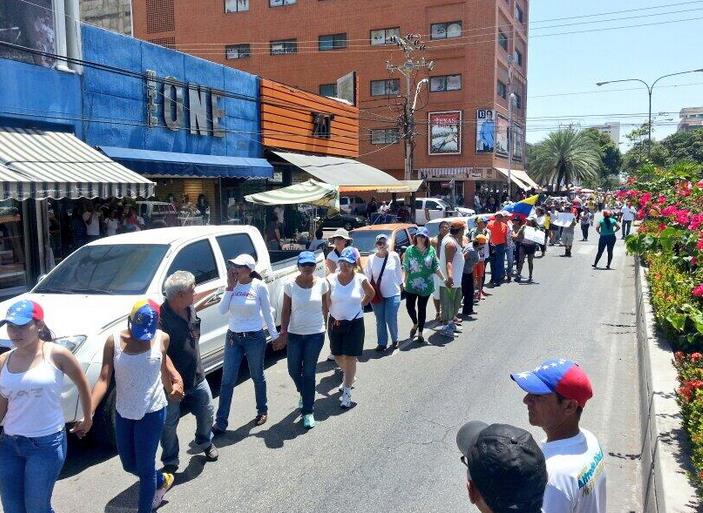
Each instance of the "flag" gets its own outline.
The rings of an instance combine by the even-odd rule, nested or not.
[[[511,213],[517,217],[528,217],[531,213],[533,209],[536,204],[539,197],[538,195],[534,195],[530,197],[518,202],[512,204],[505,207],[504,210]]]

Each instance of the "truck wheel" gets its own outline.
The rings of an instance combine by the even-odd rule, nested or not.
[[[93,421],[93,425],[89,434],[91,442],[101,447],[112,450],[116,450],[115,426],[116,412],[116,389],[113,381],[110,386],[103,400],[96,410]]]
[[[350,223],[346,223],[344,226],[344,227],[347,231],[351,231],[353,228],[352,224]]]

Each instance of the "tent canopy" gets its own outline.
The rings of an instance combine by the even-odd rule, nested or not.
[[[305,182],[278,189],[244,196],[246,201],[260,205],[271,206],[297,204],[309,204],[339,210],[339,192],[336,186],[316,181],[311,179]]]
[[[294,153],[276,151],[275,154],[318,179],[326,183],[339,186],[343,190],[349,191],[350,187],[363,187],[402,186],[403,184],[392,176],[378,169],[355,160],[341,157],[306,155]]]

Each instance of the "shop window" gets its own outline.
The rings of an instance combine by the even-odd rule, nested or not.
[[[461,36],[462,30],[462,21],[452,21],[454,22],[439,23],[431,24],[431,39],[440,39],[455,38]]]
[[[384,80],[375,80],[371,81],[371,96],[395,96],[400,94],[400,79],[386,79]]]
[[[431,77],[430,82],[430,92],[439,92],[461,90],[462,86],[461,81],[461,77],[460,73],[455,75],[447,75],[441,76]]]
[[[284,40],[272,41],[270,44],[270,51],[271,55],[281,55],[288,54],[297,53],[297,39],[290,39],[288,40]]]
[[[20,204],[13,200],[0,201],[0,298],[15,295],[26,290],[26,262],[24,248],[23,228]]]
[[[338,34],[334,34],[319,36],[318,42],[319,46],[319,51],[328,51],[341,49],[346,48],[347,44],[347,33],[340,33]]]
[[[225,0],[225,13],[229,13],[249,11],[249,0]]]
[[[337,97],[337,83],[331,83],[329,84],[321,84],[319,87],[319,95],[327,97]]]
[[[514,61],[518,66],[522,66],[523,64],[523,57],[521,52],[517,49],[515,49],[513,57]]]
[[[270,7],[279,7],[288,5],[292,5],[296,3],[296,0],[269,0],[269,3]]]
[[[508,38],[503,32],[499,30],[498,37],[498,42],[501,47],[502,48],[506,51],[508,51]]]
[[[378,46],[382,45],[395,44],[396,40],[394,39],[400,36],[400,30],[399,26],[394,28],[389,28],[374,30],[370,31],[370,42],[372,46]]]
[[[505,83],[498,79],[497,84],[497,95],[504,99],[507,99],[507,87]]]
[[[371,129],[371,144],[391,144],[398,143],[400,139],[400,134],[398,128],[392,128],[388,129]]]
[[[232,60],[248,58],[251,56],[251,49],[250,44],[239,44],[233,45],[226,46],[226,57],[228,60]]]
[[[516,2],[515,7],[515,18],[518,22],[523,23],[524,23],[524,13],[521,7]]]
[[[167,274],[169,275],[178,270],[190,271],[195,277],[197,285],[214,279],[219,276],[214,255],[212,249],[208,240],[202,240],[191,244],[182,249],[175,258]]]
[[[242,254],[247,254],[252,256],[256,260],[258,260],[257,252],[248,234],[233,234],[231,235],[219,236],[216,239],[225,260],[232,259]]]

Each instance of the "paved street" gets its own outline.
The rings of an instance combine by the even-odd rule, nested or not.
[[[270,359],[267,371],[270,421],[260,429],[250,425],[255,413],[252,383],[248,380],[237,385],[228,434],[218,439],[220,462],[205,464],[203,456],[181,453],[181,470],[161,512],[206,512],[243,511],[259,513],[302,512],[477,512],[466,499],[465,472],[453,439],[457,430],[467,419],[512,423],[529,429],[540,439],[543,433],[529,426],[521,392],[510,380],[508,372],[529,369],[548,357],[561,356],[575,359],[583,365],[593,381],[595,396],[585,409],[582,425],[597,434],[607,454],[609,512],[640,512],[638,411],[633,266],[619,240],[613,271],[591,269],[596,240],[586,243],[576,242],[573,259],[558,257],[564,248],[550,247],[546,257],[536,260],[535,284],[509,284],[489,292],[494,295],[481,302],[476,320],[464,323],[463,334],[450,343],[436,335],[430,337],[431,345],[423,347],[403,343],[399,352],[379,358],[374,350],[376,338],[372,313],[366,314],[367,340],[353,399],[358,404],[348,412],[340,410],[337,389],[341,378],[326,361],[318,365],[317,427],[306,433],[295,409],[298,398],[282,358]],[[73,445],[65,469],[54,495],[54,508],[60,512],[129,511],[136,502],[137,479],[123,472],[116,457]],[[184,417],[179,431],[184,449],[193,435],[193,416]],[[403,307],[401,311],[401,334],[407,336],[410,324]],[[210,377],[216,392],[220,375]]]

